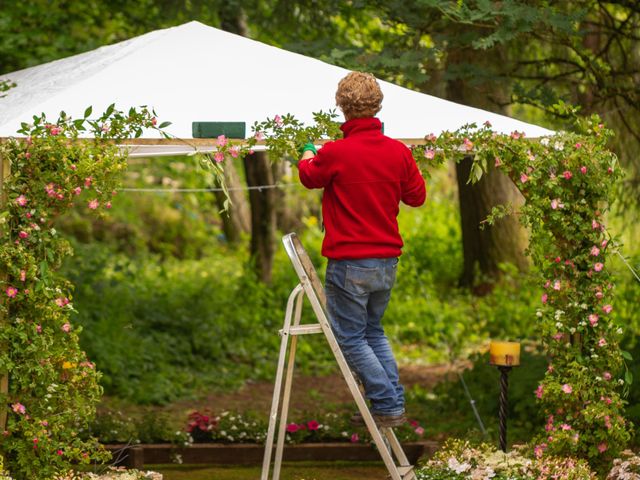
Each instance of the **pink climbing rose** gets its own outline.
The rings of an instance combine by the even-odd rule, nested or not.
[[[600,338],[598,342],[598,346],[601,347],[603,347],[607,345],[607,343],[605,339],[604,338]]]
[[[18,293],[18,289],[12,286],[8,286],[5,291],[6,295],[10,298],[14,298],[17,294]]]
[[[13,412],[20,414],[25,414],[26,412],[26,407],[22,404],[18,402],[11,405]]]
[[[594,269],[596,272],[600,272],[603,268],[604,267],[603,263],[599,262],[598,262],[594,264]]]
[[[540,384],[537,388],[535,392],[535,394],[538,399],[542,399],[543,394],[544,392],[544,388],[542,384]]]
[[[20,206],[25,206],[28,202],[27,198],[23,195],[21,195],[16,198],[16,204]]]
[[[298,425],[294,423],[287,424],[286,431],[290,433],[294,433],[298,431],[300,429]]]
[[[600,453],[604,453],[608,448],[608,447],[606,442],[602,442],[597,446],[598,450]]]
[[[590,323],[592,327],[594,327],[598,324],[599,316],[596,314],[590,314],[588,318],[589,322]]]
[[[570,384],[564,384],[561,389],[562,389],[563,392],[567,394],[571,394],[573,390]]]
[[[612,311],[613,307],[609,304],[608,304],[604,306],[603,305],[602,310],[607,314],[608,314]]]
[[[568,171],[564,171],[563,174],[564,178],[568,180],[572,178],[573,175],[572,172],[567,170]]]
[[[66,323],[62,325],[61,329],[66,333],[69,333],[71,329],[71,325],[67,322]]]
[[[279,114],[274,117],[274,122],[276,123],[277,127],[281,128],[284,124],[282,119]]]
[[[357,433],[353,433],[350,439],[351,443],[357,443],[359,441],[359,437]]]
[[[433,159],[435,156],[435,150],[431,149],[426,149],[424,153],[425,158],[429,159]]]
[[[597,246],[593,246],[590,252],[591,255],[594,256],[598,256],[600,254],[600,250]]]
[[[96,198],[88,203],[88,208],[94,210],[98,208],[99,204],[98,200]]]
[[[318,422],[314,420],[312,420],[307,422],[307,427],[309,431],[314,431],[318,430],[319,426],[320,426]]]
[[[216,152],[214,156],[214,160],[218,163],[222,162],[224,159],[224,154],[221,152]]]
[[[520,180],[523,184],[527,182],[528,180],[528,176],[526,174],[522,173],[520,176]]]
[[[227,137],[226,139],[225,135],[219,135],[217,138],[217,145],[220,147],[222,147],[226,145],[227,143]]]
[[[586,174],[587,172],[587,168],[586,166],[582,166],[580,167],[580,171],[582,174]]]

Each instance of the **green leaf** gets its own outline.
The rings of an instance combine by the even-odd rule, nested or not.
[[[621,352],[620,352],[623,358],[629,361],[632,361],[633,359],[632,355],[627,351],[622,350]]]
[[[633,375],[630,370],[627,370],[625,373],[625,383],[629,385],[631,385],[633,382]]]
[[[92,111],[92,106],[88,106],[84,113],[84,117],[85,119],[87,118],[91,115]]]
[[[157,127],[160,129],[166,128],[172,124],[172,122],[166,121],[164,122],[163,122]]]

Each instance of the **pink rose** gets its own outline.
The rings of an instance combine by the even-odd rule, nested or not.
[[[520,180],[522,183],[526,183],[528,180],[528,176],[524,173],[520,175]]]
[[[26,410],[26,408],[23,404],[19,403],[15,403],[11,405],[12,411],[18,414],[25,414]]]
[[[572,430],[572,427],[569,425],[565,423],[564,423],[560,425],[561,430],[566,431]]]
[[[85,188],[89,188],[91,186],[92,182],[92,177],[88,177],[86,178],[85,179],[85,183],[84,181]]]
[[[222,147],[226,145],[227,143],[227,137],[226,139],[225,135],[219,135],[217,138],[217,145],[220,147]]]
[[[567,394],[571,394],[573,390],[572,389],[571,385],[567,384],[564,384],[561,388],[564,393]]]
[[[21,231],[19,232],[19,236],[21,239],[25,239],[29,237],[29,234],[25,231]]]
[[[543,304],[546,304],[548,300],[548,296],[546,293],[542,295],[541,300]]]
[[[298,425],[294,423],[287,424],[286,431],[290,433],[294,433],[298,431],[300,429]]]
[[[586,166],[582,166],[580,167],[580,171],[582,174],[586,174],[587,172],[587,168]]]
[[[603,240],[601,243],[601,247],[604,248],[608,245],[608,241],[607,240]]]
[[[594,256],[598,256],[600,254],[600,250],[597,246],[593,246],[590,252],[591,255]]]
[[[233,158],[237,158],[239,154],[239,147],[237,146],[232,146],[230,150],[230,153]]]
[[[424,428],[420,426],[419,426],[415,428],[415,433],[419,435],[420,436],[422,436],[425,432]]]
[[[60,307],[63,307],[69,304],[69,299],[66,297],[60,297],[55,300],[56,305]]]
[[[431,149],[427,149],[424,153],[425,158],[429,159],[433,159],[435,156],[435,150]]]
[[[277,114],[274,118],[274,122],[276,123],[277,127],[281,128],[283,126],[283,122],[281,117],[278,115]]]
[[[313,420],[307,422],[307,426],[310,431],[313,431],[318,430],[319,426],[319,424],[317,421]]]
[[[600,453],[604,453],[608,448],[606,442],[602,442],[597,446],[598,450]]]
[[[603,374],[603,378],[607,381],[610,381],[612,377],[611,373],[607,371],[606,370]]]
[[[76,169],[77,171],[77,166],[75,164],[71,164],[70,166],[71,170],[75,171]]]
[[[82,193],[82,188],[80,187],[76,187],[73,191],[74,194],[76,195],[80,195],[81,191]]]
[[[600,272],[603,268],[604,267],[603,263],[599,262],[598,262],[594,264],[594,269],[596,272]]]
[[[96,198],[88,203],[88,208],[94,210],[98,208],[99,204],[98,200]]]
[[[559,280],[555,280],[553,284],[553,289],[557,291],[561,290],[561,282]]]
[[[598,342],[598,346],[602,348],[603,347],[607,345],[607,343],[605,339],[604,338],[600,338]]]
[[[582,144],[578,142],[578,143],[575,144],[575,148],[578,149],[580,149],[582,146]]]
[[[350,439],[351,443],[357,443],[359,441],[359,437],[357,433],[353,433]]]
[[[10,298],[15,298],[18,292],[18,289],[12,286],[8,286],[5,291],[6,295]]]
[[[497,168],[501,166],[502,164],[502,162],[500,158],[496,156],[495,159],[494,166]]]
[[[16,198],[16,204],[20,206],[25,206],[28,202],[27,198],[23,195],[21,195]]]
[[[612,311],[613,307],[609,304],[608,304],[604,306],[603,305],[602,310],[607,314],[608,314]]]
[[[111,209],[112,207],[112,206],[111,202],[107,202],[105,205],[105,206],[107,209]]]
[[[62,130],[60,127],[56,126],[52,126],[49,131],[51,135],[55,136],[60,134]]]
[[[20,273],[20,280],[23,282],[27,281],[26,280],[26,272],[25,270],[21,270]]]
[[[69,333],[71,329],[71,325],[67,322],[68,323],[63,324],[61,328],[65,333]]]
[[[544,389],[543,385],[539,385],[536,390],[535,393],[535,394],[538,399],[542,399],[543,393],[544,393]]]
[[[594,327],[598,324],[599,316],[596,314],[590,314],[588,317],[588,319],[592,327]]]
[[[41,325],[37,324],[39,325],[36,325],[36,331],[37,333],[41,333],[42,332],[42,328]]]
[[[600,228],[600,224],[594,219],[593,221],[592,219],[592,229],[594,229],[595,230]]]
[[[62,456],[63,455],[63,451],[60,449],[58,449],[56,453],[57,453],[58,456]]]
[[[598,290],[595,294],[595,297],[598,299],[602,299],[604,295],[603,292],[599,291]]]
[[[463,141],[463,144],[466,151],[471,151],[473,148],[474,143],[469,140],[469,139],[465,137]]]
[[[572,172],[567,170],[568,171],[564,171],[563,174],[564,178],[568,180],[572,178]]]
[[[157,121],[156,117],[152,117],[151,120],[151,122],[152,126],[156,126],[157,125]]]
[[[214,160],[218,163],[222,162],[224,159],[224,154],[221,152],[216,152],[214,156]]]
[[[262,141],[264,138],[264,133],[260,131],[259,131],[255,133],[254,137],[256,141]]]

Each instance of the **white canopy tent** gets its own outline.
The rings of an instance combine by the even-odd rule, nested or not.
[[[94,113],[104,111],[112,102],[121,109],[142,105],[153,107],[161,120],[173,122],[166,131],[177,139],[161,139],[157,131],[147,130],[132,153],[138,156],[188,153],[205,150],[208,142],[192,139],[192,121],[246,122],[248,134],[254,122],[289,112],[306,123],[312,120],[312,112],[335,108],[334,94],[338,82],[349,70],[230,33],[194,21],[176,27],[155,31],[129,40],[81,54],[1,76],[18,84],[0,102],[0,137],[14,136],[21,123],[42,112],[54,120],[62,109],[73,117],[81,117],[86,107],[92,105]],[[516,130],[535,137],[552,134],[549,130],[504,116],[458,104],[381,81],[384,97],[383,108],[378,116],[385,123],[385,134],[412,143],[419,143],[426,134],[454,130],[467,123],[489,121],[496,132],[509,133]]]

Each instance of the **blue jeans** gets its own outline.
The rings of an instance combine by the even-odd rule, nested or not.
[[[398,259],[394,258],[374,259],[328,260],[325,285],[327,300],[327,308],[334,333],[349,366],[357,374],[364,386],[366,398],[370,401],[372,413],[383,415],[398,415],[404,412],[404,390],[399,381],[398,368],[388,341],[381,324],[381,320],[388,304],[395,281]]]

